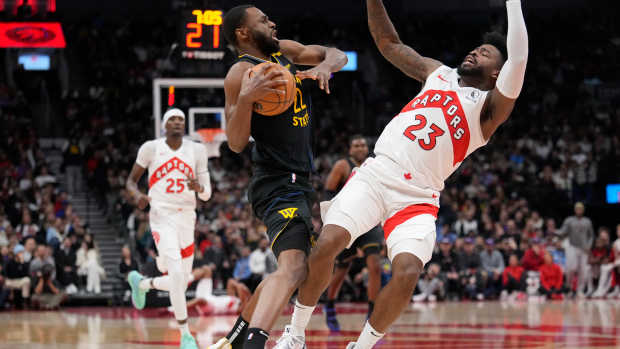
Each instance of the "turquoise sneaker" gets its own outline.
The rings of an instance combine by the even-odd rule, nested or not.
[[[139,285],[140,281],[144,278],[141,274],[136,271],[131,271],[128,276],[128,281],[131,288],[132,294],[132,302],[135,308],[139,309],[143,309],[145,305],[145,298],[147,291],[140,289]]]
[[[183,334],[181,341],[180,349],[198,349],[198,347],[196,342],[194,338],[191,334]]]

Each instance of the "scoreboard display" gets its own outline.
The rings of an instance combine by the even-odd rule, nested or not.
[[[223,60],[225,53],[225,44],[221,29],[224,14],[223,11],[210,9],[209,10],[193,9],[195,10],[183,11],[180,28],[182,47],[181,56],[186,59],[215,60]]]

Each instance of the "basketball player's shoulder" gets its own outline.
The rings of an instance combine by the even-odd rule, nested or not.
[[[255,65],[247,61],[242,61],[240,60],[233,64],[230,68],[225,78],[225,81],[230,79],[236,77],[240,76],[249,69],[250,69]]]

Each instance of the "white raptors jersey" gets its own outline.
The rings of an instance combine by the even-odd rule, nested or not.
[[[482,134],[480,122],[480,114],[488,92],[471,87],[460,87],[458,83],[459,77],[457,70],[446,66],[441,66],[429,75],[421,91],[412,101],[407,104],[397,116],[393,118],[380,135],[375,147],[375,152],[378,157],[383,156],[390,158],[408,172],[404,175],[417,186],[440,191],[444,188],[444,182],[460,165],[467,156],[486,143]]]
[[[187,188],[187,178],[197,178],[199,174],[207,172],[207,156],[205,147],[201,144],[184,139],[180,148],[173,150],[167,145],[165,137],[143,143],[138,152],[136,163],[144,168],[148,168],[149,196],[151,200],[150,205],[154,207],[169,208],[196,208],[196,193]]]

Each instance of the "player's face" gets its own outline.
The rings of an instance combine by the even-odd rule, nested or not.
[[[256,8],[247,8],[246,24],[250,30],[250,36],[256,46],[263,54],[268,55],[279,51],[279,42],[276,36],[276,26],[274,22],[270,21],[268,17],[260,10]]]
[[[166,134],[172,136],[183,136],[185,132],[185,119],[179,116],[172,116],[174,117],[170,117],[166,123],[165,127],[166,131]]]
[[[465,58],[464,60],[458,68],[459,75],[464,76],[470,76],[484,78],[496,78],[502,65],[502,57],[500,52],[494,45],[484,44],[471,51]]]
[[[368,156],[369,150],[365,139],[356,139],[352,141],[350,146],[349,155],[353,158],[358,162],[361,162],[365,160]]]

